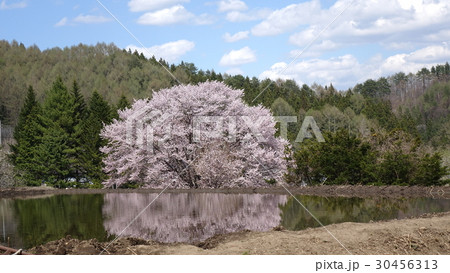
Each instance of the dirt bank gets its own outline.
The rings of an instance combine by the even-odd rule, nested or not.
[[[164,192],[179,193],[189,192],[202,193],[210,192],[215,193],[261,193],[284,194],[289,194],[288,191],[294,194],[325,196],[363,197],[422,197],[445,198],[450,198],[450,186],[427,187],[415,186],[350,186],[334,186],[325,185],[321,186],[295,187],[284,188],[279,186],[264,188],[245,188],[223,189],[168,189]],[[22,197],[51,194],[77,194],[114,193],[129,193],[133,192],[146,193],[160,193],[163,189],[56,189],[48,187],[21,187],[17,188],[0,189],[0,198]]]
[[[128,255],[143,254],[199,254],[203,255],[214,254],[235,254],[239,255],[246,254],[349,254],[324,228],[314,228],[301,231],[272,230],[268,232],[243,232],[213,237],[204,242],[195,245],[181,244],[160,244],[156,242],[130,238],[121,238],[113,243],[100,243],[95,240],[80,241],[69,237],[34,248],[28,252],[38,254],[101,254],[124,254]],[[450,254],[450,212],[431,215],[426,215],[419,218],[369,223],[344,223],[326,226],[328,230],[353,254]]]

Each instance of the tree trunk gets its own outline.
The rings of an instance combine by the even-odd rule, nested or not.
[[[194,168],[188,163],[181,159],[177,159],[172,157],[167,161],[166,160],[166,165],[173,171],[177,173],[182,180],[191,188],[198,188],[198,186],[197,182],[200,180],[200,176],[196,174]]]

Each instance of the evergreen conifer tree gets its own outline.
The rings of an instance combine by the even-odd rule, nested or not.
[[[131,106],[130,102],[128,100],[125,95],[122,94],[120,98],[118,103],[117,104],[115,111],[113,111],[112,116],[113,119],[119,119],[119,115],[118,112],[127,108],[130,108]]]
[[[104,155],[98,150],[108,142],[100,137],[100,133],[104,125],[110,123],[112,119],[111,109],[107,102],[105,101],[97,91],[94,91],[89,103],[89,115],[83,124],[83,133],[79,156],[82,169],[92,184],[93,187],[100,187],[106,176],[103,172],[103,164],[102,162]]]
[[[70,146],[73,148],[69,150],[70,154],[71,174],[77,182],[84,182],[86,178],[82,169],[82,164],[80,158],[80,153],[82,153],[81,145],[83,145],[84,123],[89,114],[84,98],[81,93],[78,85],[76,81],[74,81],[72,87],[71,93],[73,106],[73,131],[69,133],[71,133],[71,141]]]
[[[17,126],[15,127],[14,136],[17,144],[11,145],[12,153],[10,158],[17,172],[17,176],[29,186],[40,185],[38,169],[36,164],[38,152],[37,148],[40,143],[42,134],[40,130],[41,124],[39,117],[41,110],[41,105],[37,102],[35,93],[32,86],[29,86],[27,95],[23,106],[21,110]]]
[[[120,110],[124,110],[126,108],[130,108],[131,106],[130,102],[128,100],[125,95],[122,94],[119,101],[117,105],[117,109]]]
[[[72,93],[74,108],[74,119],[82,120],[88,117],[88,111],[84,98],[81,93],[77,82],[75,80],[73,83],[72,89]]]
[[[76,171],[74,167],[74,157],[76,153],[77,140],[74,138],[75,132],[76,120],[74,119],[75,115],[74,99],[68,91],[61,78],[59,76],[47,94],[47,97],[44,103],[41,118],[44,126],[42,128],[42,140],[38,148],[39,169],[43,180],[50,185],[59,187],[63,187],[67,186],[69,182],[72,182],[73,176]]]

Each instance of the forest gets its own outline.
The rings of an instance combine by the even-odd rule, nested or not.
[[[300,122],[307,116],[313,116],[326,140],[323,144],[309,138],[302,142],[295,142],[301,123],[288,123],[287,137],[291,144],[286,156],[288,171],[284,179],[288,183],[296,184],[433,185],[449,183],[448,170],[450,154],[450,67],[448,62],[407,74],[401,72],[377,79],[369,79],[347,90],[336,90],[331,83],[325,87],[317,84],[299,86],[292,80],[261,80],[237,75],[233,76],[199,69],[192,63],[169,64],[163,60],[148,59],[141,54],[120,49],[113,44],[81,45],[63,48],[55,48],[41,51],[37,46],[26,47],[18,42],[0,41],[0,119],[2,123],[13,127],[15,143],[11,147],[8,161],[2,156],[0,171],[6,173],[5,167],[10,161],[14,166],[14,185],[38,186],[43,183],[56,187],[101,187],[108,176],[104,169],[104,155],[100,150],[108,141],[99,135],[104,126],[118,119],[121,110],[131,107],[133,100],[151,98],[159,90],[183,84],[195,84],[211,81],[222,82],[231,88],[243,90],[243,101],[249,106],[263,105],[275,116],[296,116]],[[139,187],[138,181],[129,181],[120,187]]]

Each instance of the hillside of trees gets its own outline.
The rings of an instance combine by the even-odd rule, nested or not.
[[[103,43],[92,46],[80,45],[62,49],[56,48],[42,51],[36,46],[31,46],[27,48],[22,44],[15,42],[0,41],[0,118],[7,124],[17,124],[20,107],[25,99],[27,87],[31,85],[36,91],[37,100],[43,102],[45,95],[45,91],[51,88],[53,81],[60,76],[65,84],[69,85],[76,79],[82,96],[89,97],[94,89],[110,103],[117,103],[123,93],[129,98],[142,98],[151,96],[151,91],[171,86],[175,83],[174,79],[167,73],[155,59],[146,60],[142,55],[129,53],[120,49],[112,44],[107,45]],[[172,67],[173,73],[181,81],[187,80],[187,75],[184,69]],[[162,59],[163,64],[167,65]]]
[[[222,81],[231,87],[245,90],[243,100],[250,105],[262,105],[270,109],[275,116],[296,116],[298,123],[289,123],[287,135],[292,144],[291,158],[293,163],[286,181],[293,183],[326,184],[419,184],[424,185],[446,183],[442,178],[447,173],[450,139],[450,71],[448,63],[436,65],[429,70],[425,67],[415,74],[398,73],[385,78],[369,79],[348,90],[336,90],[333,85],[323,86],[315,84],[298,86],[293,80],[261,80],[240,75],[233,76],[198,69],[191,63],[169,64],[163,60],[147,59],[141,54],[120,49],[112,44],[100,43],[94,46],[80,45],[62,49],[56,48],[42,51],[36,46],[27,47],[16,42],[0,41],[0,121],[16,128],[14,137],[18,143],[12,147],[12,161],[16,167],[16,176],[27,185],[37,185],[45,181],[52,181],[53,186],[82,185],[85,180],[98,187],[107,176],[102,170],[102,155],[98,148],[106,144],[98,135],[103,126],[118,117],[117,110],[126,108],[133,99],[151,98],[153,92],[182,83],[197,83],[209,80]],[[306,116],[313,116],[326,139],[324,146],[311,139],[300,143],[295,141],[302,122]],[[44,161],[49,163],[45,168],[33,166],[36,161]]]

